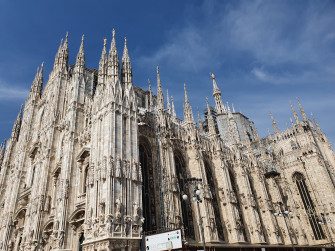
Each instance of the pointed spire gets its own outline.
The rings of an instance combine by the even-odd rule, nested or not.
[[[272,115],[271,111],[269,111],[269,112],[271,119],[272,123],[275,133],[276,134],[280,133],[279,132],[275,121]]]
[[[233,113],[235,113],[235,109],[233,103],[232,104]]]
[[[64,40],[64,44],[62,38],[61,43],[55,58],[54,67],[55,68],[52,70],[61,71],[68,65],[68,57],[69,53],[68,46],[68,33],[67,31],[65,42]]]
[[[20,111],[15,122],[14,123],[12,131],[11,138],[16,139],[18,139],[19,132],[20,132],[21,123],[22,115],[23,105],[22,103],[20,110]]]
[[[99,73],[98,73],[100,77],[102,77],[106,75],[107,73],[107,57],[106,46],[107,40],[108,39],[104,38],[104,43],[102,52],[101,57],[99,63]]]
[[[221,96],[221,92],[218,87],[216,83],[215,76],[213,73],[210,73],[211,76],[213,81],[213,96],[215,100],[217,113],[220,114],[226,113],[227,112],[223,104]]]
[[[299,118],[296,112],[295,111],[295,110],[292,104],[291,100],[290,99],[290,104],[293,114],[295,121],[298,125],[299,121]]]
[[[123,50],[122,63],[122,67],[121,71],[122,83],[126,85],[126,86],[131,85],[132,85],[132,71],[131,64],[128,51],[127,44],[127,40],[125,37],[124,52]]]
[[[243,123],[242,125],[245,139],[245,143],[247,147],[248,151],[251,156],[253,156],[253,151],[251,146],[251,142],[248,134],[244,125]]]
[[[303,108],[302,107],[298,98],[296,97],[300,110],[301,114],[303,118],[303,121],[308,121],[308,120]]]
[[[4,158],[5,150],[6,142],[6,138],[3,143],[2,141],[2,143],[0,149],[0,168],[1,170],[1,166]]]
[[[31,86],[30,95],[30,97],[34,96],[35,97],[40,97],[42,92],[43,82],[43,71],[44,63],[43,61],[40,69],[38,66],[37,71],[37,72]]]
[[[184,120],[190,122],[194,123],[193,113],[192,110],[191,106],[189,102],[187,93],[186,84],[184,83],[185,100],[184,113]]]
[[[157,67],[157,108],[160,110],[164,110],[164,99],[161,83],[159,69],[158,65]]]
[[[171,106],[169,97],[168,90],[167,91],[167,111],[170,115],[171,113]]]
[[[269,139],[271,140],[272,138],[272,134],[271,136],[270,130],[271,129],[267,128],[268,134]]]
[[[203,125],[200,114],[198,107],[197,106],[198,120],[198,124],[200,133],[203,133],[204,132],[203,127]]]
[[[312,118],[313,120],[318,133],[321,134],[322,134],[322,133],[321,129],[314,116],[313,117],[313,113],[311,113]]]
[[[206,96],[207,108],[207,114],[208,112],[207,116],[208,126],[208,130],[211,135],[216,135],[216,130],[213,118],[211,112],[211,110],[209,104],[208,99]]]
[[[176,116],[175,105],[174,106],[173,96],[171,96],[171,100],[172,110],[172,116],[175,120]]]
[[[148,78],[149,90],[149,110],[152,111],[153,107],[153,101],[152,90],[150,81]]]
[[[84,35],[82,35],[82,38],[80,47],[78,52],[76,61],[75,66],[74,73],[77,74],[83,74],[85,66],[85,62],[84,47]]]
[[[66,34],[66,38],[64,42],[63,48],[64,50],[68,49],[68,31]]]
[[[119,79],[119,74],[120,70],[119,61],[115,39],[115,31],[113,28],[112,34],[113,36],[111,44],[111,47],[109,51],[108,62],[108,76],[111,80],[113,84],[114,83]]]
[[[290,116],[290,121],[293,129],[294,124],[292,118]]]

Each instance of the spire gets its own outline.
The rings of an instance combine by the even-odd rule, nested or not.
[[[169,97],[168,90],[167,91],[167,111],[170,115],[171,113],[171,106]]]
[[[157,67],[157,108],[160,110],[164,110],[164,99],[161,83],[159,69],[158,65]]]
[[[291,101],[290,100],[290,105],[292,110],[295,121],[298,125],[299,122],[299,118],[297,114],[298,113],[296,113]]]
[[[200,114],[198,107],[197,106],[198,120],[198,124],[200,133],[203,133],[204,132],[203,127],[203,126]]]
[[[15,122],[14,123],[12,131],[11,138],[16,139],[18,139],[19,132],[20,132],[21,123],[22,115],[23,105],[22,103],[20,111]]]
[[[55,58],[54,67],[54,71],[56,68],[57,72],[59,69],[60,71],[65,67],[68,65],[68,57],[69,53],[68,46],[68,32],[67,32],[65,40],[63,44],[63,39],[61,39],[61,43]]]
[[[233,103],[232,104],[233,113],[235,113],[235,109]]]
[[[271,141],[272,137],[272,136],[270,132],[269,128],[267,128],[268,134],[270,136],[268,136]]]
[[[216,83],[215,76],[213,73],[210,73],[211,76],[213,81],[213,96],[215,100],[217,113],[220,114],[226,113],[227,112],[223,104],[221,96],[221,92],[218,87]]]
[[[278,134],[279,132],[275,121],[271,113],[271,111],[269,111],[270,116],[272,121],[273,129],[274,127],[275,134]]]
[[[322,134],[322,133],[321,129],[314,116],[313,117],[313,113],[311,113],[312,118],[313,120],[318,133],[321,134]]]
[[[43,61],[40,70],[38,66],[37,71],[37,72],[31,86],[30,95],[31,96],[35,94],[39,97],[41,96],[43,84],[43,71],[44,63]]]
[[[303,121],[307,121],[307,117],[302,107],[298,98],[296,98],[300,109],[301,114],[303,118]]]
[[[107,57],[106,46],[107,40],[105,37],[104,42],[102,53],[101,56],[99,63],[99,76],[103,76],[106,75],[107,71]]]
[[[175,107],[172,95],[171,97],[171,101],[172,109],[172,117],[175,118],[176,118],[176,114]]]
[[[184,83],[185,100],[184,111],[184,120],[188,122],[194,123],[193,113],[192,110],[191,106],[189,102],[186,88],[186,84]]]
[[[128,51],[127,44],[127,40],[125,37],[124,52],[123,50],[122,63],[121,75],[122,77],[122,83],[128,86],[128,85],[132,85],[132,71],[131,64]]]
[[[82,38],[80,47],[78,52],[76,61],[75,66],[74,72],[79,74],[83,74],[85,66],[85,62],[84,47],[84,35],[82,35]]]
[[[207,116],[208,126],[208,130],[211,135],[216,135],[216,131],[214,121],[212,116],[211,111],[208,100],[208,98],[206,98],[207,106],[207,114],[208,112]]]
[[[149,110],[151,111],[153,108],[153,101],[152,90],[150,81],[148,78],[149,90]]]
[[[111,78],[112,78],[112,82],[114,82],[119,79],[119,73],[120,69],[119,64],[119,59],[118,55],[117,50],[115,39],[115,31],[114,28],[112,32],[113,36],[109,53],[108,62],[108,77]]]
[[[1,170],[1,166],[3,161],[5,150],[6,140],[5,138],[4,142],[2,142],[0,149],[0,168]]]

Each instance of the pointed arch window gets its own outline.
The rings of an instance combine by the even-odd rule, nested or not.
[[[317,223],[320,222],[320,221],[317,214],[314,204],[309,192],[305,181],[305,177],[300,173],[296,173],[293,177],[297,186],[300,196],[302,201],[309,220],[315,239],[318,240],[325,239],[325,235],[320,224]]]
[[[208,162],[205,162],[205,168],[206,176],[208,183],[212,196],[212,201],[214,213],[215,221],[218,233],[218,235],[219,239],[224,240],[224,233],[221,219],[220,208],[218,200],[218,195],[214,178],[212,170]]]
[[[182,194],[180,193],[181,206],[184,229],[185,237],[188,238],[195,240],[195,236],[193,219],[192,206],[190,200],[186,200],[185,202],[182,198]],[[179,191],[183,191],[184,189],[183,184],[183,179],[184,181],[187,177],[186,172],[186,167],[184,159],[181,155],[182,154],[178,153],[174,155],[174,156],[176,172],[177,177],[179,186]]]
[[[156,231],[158,227],[157,217],[157,213],[156,196],[157,192],[155,189],[155,185],[154,172],[152,160],[152,153],[149,144],[145,138],[140,138],[139,151],[139,157],[142,169],[143,184],[142,193],[143,215],[145,219],[143,226],[143,230],[146,232],[152,231]]]

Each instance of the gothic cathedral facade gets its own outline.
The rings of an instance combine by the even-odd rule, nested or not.
[[[223,102],[214,74],[212,78],[215,108],[209,106],[208,101],[203,120],[198,111],[198,122],[195,122],[185,86],[184,119],[177,118],[172,96],[164,98],[158,67],[157,72],[157,96],[152,93],[150,83],[148,91],[133,86],[132,71],[126,40],[120,63],[113,30],[113,37],[108,54],[105,39],[98,70],[85,68],[84,36],[76,60],[72,66],[68,65],[68,36],[62,41],[55,58],[54,67],[43,90],[43,66],[38,70],[31,87],[30,93],[15,122],[11,136],[0,148],[0,250],[88,250],[139,250],[143,234],[157,233],[171,229],[182,229],[184,243],[190,248],[201,245],[202,237],[199,222],[202,218],[205,243],[212,247],[287,247],[293,245],[307,248],[315,246],[331,245],[335,236],[335,228],[328,223],[335,222],[335,158],[330,143],[313,117],[314,123],[308,119],[299,101],[300,118],[291,103],[294,120],[291,127],[280,133],[271,114],[274,131],[265,138],[260,138],[253,122],[244,115]],[[192,198],[194,189],[201,189],[199,208],[190,200],[183,200],[184,194]]]

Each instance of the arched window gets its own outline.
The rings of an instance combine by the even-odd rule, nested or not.
[[[322,229],[320,224],[317,223],[321,221],[318,218],[316,210],[305,182],[305,178],[301,173],[297,173],[295,174],[294,174],[293,178],[295,181],[300,195],[306,212],[311,226],[312,228],[315,239],[318,240],[325,239],[325,235]]]
[[[290,142],[292,150],[296,150],[298,148],[296,143],[292,140]]]
[[[82,245],[85,239],[84,234],[85,233],[82,233],[78,241],[79,242],[78,245],[78,250],[81,251],[82,251]]]
[[[238,188],[235,181],[234,175],[230,169],[229,172],[229,176],[231,183],[232,188],[235,198],[234,204],[236,205],[236,208],[238,212],[239,219],[237,219],[238,221],[238,225],[239,229],[243,235],[245,240],[247,240],[247,236],[244,224],[243,216],[240,201],[240,199],[238,195]]]
[[[156,197],[154,173],[152,162],[152,155],[149,144],[146,140],[140,139],[139,150],[139,157],[142,169],[143,184],[142,191],[143,216],[145,219],[143,226],[144,233],[145,232],[153,231],[157,230],[157,218],[156,211],[157,213],[156,204],[155,197]]]
[[[191,206],[190,200],[184,200],[182,199],[182,195],[180,192],[180,196],[181,204],[183,221],[185,237],[191,239],[195,239],[194,226],[193,222],[192,205]],[[183,181],[186,177],[187,179],[185,162],[181,154],[176,153],[174,157],[177,179],[178,177],[179,190],[182,191],[184,190],[183,183],[184,185]]]
[[[222,223],[224,221],[221,221],[220,207],[218,201],[218,195],[214,178],[213,179],[213,174],[210,166],[206,161],[205,164],[205,168],[206,176],[208,183],[212,196],[212,202],[214,213],[217,230],[219,239],[224,240],[224,235]]]
[[[86,186],[87,182],[88,170],[88,165],[87,165],[84,170],[83,185],[82,183],[83,186],[83,190],[82,188],[83,193],[86,193]]]

